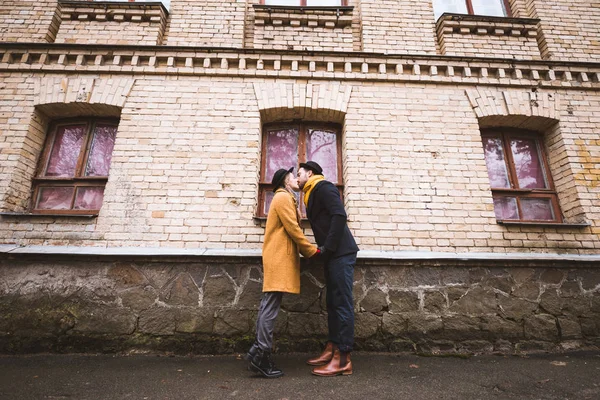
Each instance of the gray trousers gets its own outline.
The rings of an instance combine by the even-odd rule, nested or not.
[[[284,292],[264,292],[261,299],[256,325],[256,340],[249,352],[253,353],[259,348],[264,351],[271,352],[273,345],[273,336],[275,321],[276,318],[280,309],[283,293]]]

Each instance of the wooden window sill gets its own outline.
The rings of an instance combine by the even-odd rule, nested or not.
[[[89,219],[94,218],[98,216],[98,214],[67,214],[45,213],[29,213],[21,212],[23,213],[17,212],[0,212],[0,216],[5,217],[19,217],[17,218],[26,217],[46,217],[69,218],[85,218]]]

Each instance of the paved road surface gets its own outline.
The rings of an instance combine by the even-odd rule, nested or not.
[[[408,399],[600,399],[600,353],[581,352],[568,354],[517,356],[478,356],[465,359],[453,357],[423,357],[407,354],[398,355],[365,353],[354,353],[355,372],[352,376],[327,378],[315,377],[310,374],[310,367],[303,364],[306,354],[277,355],[275,359],[286,375],[282,378],[271,380],[264,379],[246,370],[246,363],[239,356],[204,356],[176,357],[149,355],[117,356],[105,355],[56,355],[0,356],[0,400],[72,399],[82,400],[121,399],[151,400],[224,399],[336,399],[353,400]]]

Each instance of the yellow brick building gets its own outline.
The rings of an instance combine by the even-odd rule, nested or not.
[[[349,216],[349,225],[361,250],[355,276],[357,344],[362,349],[438,352],[516,351],[598,346],[600,339],[600,6],[593,1],[488,0],[378,0],[247,0],[143,2],[40,0],[4,0],[0,8],[0,311],[8,316],[0,325],[0,351],[77,350],[147,348],[188,352],[227,352],[243,350],[253,329],[261,282],[260,256],[272,171],[313,158],[325,166],[326,177],[338,184]],[[302,295],[286,300],[279,330],[280,349],[314,349],[327,328],[322,306],[323,280],[319,265],[304,265]]]

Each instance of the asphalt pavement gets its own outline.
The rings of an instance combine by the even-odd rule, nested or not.
[[[220,356],[109,355],[50,355],[0,356],[0,400],[72,399],[82,400],[123,399],[150,400],[223,399],[311,399],[377,400],[385,399],[600,399],[600,352],[583,352],[564,354],[541,354],[518,356],[426,357],[409,354],[357,353],[353,353],[354,375],[325,378],[311,375],[311,368],[303,363],[309,355],[303,354],[274,355],[276,363],[285,373],[284,377],[276,379],[265,379],[247,370],[247,364],[240,355]]]

